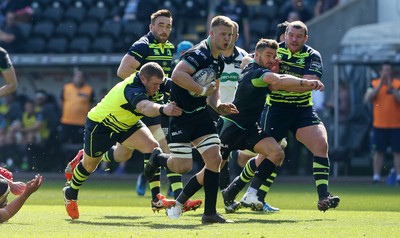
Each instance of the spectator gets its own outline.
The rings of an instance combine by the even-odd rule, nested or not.
[[[59,139],[61,143],[83,144],[83,132],[87,114],[91,108],[94,101],[94,92],[92,87],[85,82],[86,75],[78,68],[74,68],[72,82],[65,84],[61,95],[62,107],[62,115],[60,120],[59,131]]]
[[[176,54],[174,54],[172,62],[172,68],[175,68],[176,65],[179,61],[181,56],[188,50],[194,46],[192,42],[185,40],[183,41],[182,41],[177,45],[177,49]],[[173,71],[172,69],[171,72]]]
[[[21,53],[23,50],[23,39],[22,32],[18,25],[15,24],[15,14],[12,12],[7,12],[6,16],[6,20],[4,24],[1,26],[0,31],[0,46],[4,48],[10,53]]]
[[[209,19],[212,19],[216,15],[223,15],[229,17],[233,21],[238,23],[240,29],[242,29],[243,34],[239,35],[239,39],[237,40],[236,45],[246,50],[249,48],[250,41],[250,37],[249,16],[248,7],[243,0],[223,0],[215,7],[214,12],[210,12]]]
[[[373,160],[373,182],[376,183],[380,182],[381,178],[381,172],[383,167],[385,152],[387,152],[390,146],[394,159],[394,166],[397,173],[397,183],[400,184],[400,102],[400,79],[394,78],[391,64],[387,63],[383,63],[381,66],[379,78],[372,80],[371,85],[367,90],[364,98],[365,102],[372,102],[373,113],[372,146],[374,151]]]
[[[290,5],[289,5],[285,8],[284,8],[281,20],[282,22],[289,19],[289,15],[292,13],[292,16],[290,17],[293,17],[293,13],[292,12],[297,12],[298,15],[301,21],[305,22],[309,20],[313,17],[312,13],[307,9],[303,0],[291,0]]]
[[[340,0],[317,0],[317,1],[314,8],[314,16],[318,16],[329,10],[337,5],[338,5]]]
[[[33,10],[30,6],[30,1],[28,0],[7,0],[3,1],[1,9],[2,13],[6,15],[7,12],[11,12],[14,13],[17,22],[29,22],[31,19],[33,14]]]
[[[16,93],[13,93],[3,98],[3,101],[0,105],[0,160],[1,163],[7,165],[11,169],[19,167],[20,163],[20,156],[18,147],[16,143],[16,138],[14,133],[10,130],[10,126],[12,126],[18,123],[18,121],[21,117],[23,109],[23,104],[18,99]]]

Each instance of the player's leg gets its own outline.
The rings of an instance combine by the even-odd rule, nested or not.
[[[320,124],[307,126],[301,128],[297,130],[296,134],[296,138],[302,143],[310,150],[313,155],[313,173],[317,189],[319,200],[318,205],[318,209],[322,211],[326,211],[330,208],[334,208],[338,205],[340,201],[339,197],[331,195],[328,190],[330,167],[328,152],[327,133],[325,128],[322,123]]]
[[[248,190],[241,200],[242,205],[246,207],[250,207],[255,210],[259,210],[263,208],[263,203],[258,200],[257,192],[261,186],[264,181],[275,171],[277,166],[279,166],[283,160],[284,153],[280,145],[271,137],[265,137],[263,136],[267,136],[263,133],[259,134],[265,138],[260,140],[256,143],[254,147],[254,151],[259,154],[256,159],[256,163],[257,167],[254,178],[252,180]]]
[[[113,137],[109,136],[114,132],[113,131],[102,125],[87,119],[85,129],[84,146],[86,150],[83,154],[83,158],[78,164],[73,171],[73,175],[70,184],[63,189],[65,203],[67,212],[69,216],[73,219],[79,219],[79,213],[77,204],[78,194],[80,188],[82,184],[86,181],[89,176],[97,167],[101,160],[102,156],[102,151],[107,150],[112,147],[113,144],[117,142],[116,132]]]

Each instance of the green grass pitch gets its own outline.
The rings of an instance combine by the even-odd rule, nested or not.
[[[179,220],[171,220],[166,217],[165,212],[153,213],[150,207],[150,193],[148,188],[145,196],[137,196],[135,190],[135,181],[108,176],[94,179],[90,178],[81,188],[79,200],[80,219],[73,221],[67,216],[63,203],[62,190],[64,182],[61,174],[59,179],[51,178],[46,178],[40,190],[31,196],[26,204],[17,215],[7,222],[0,225],[1,230],[0,237],[71,237],[75,238],[92,237],[170,237],[179,238],[202,237],[259,237],[308,237],[398,237],[400,233],[400,188],[383,185],[375,186],[368,183],[355,183],[331,182],[330,189],[332,193],[341,197],[341,202],[337,209],[320,212],[316,209],[317,195],[313,182],[297,183],[277,180],[271,189],[267,198],[269,203],[281,209],[279,213],[271,214],[254,212],[244,208],[233,214],[225,214],[221,196],[218,197],[218,211],[227,218],[235,221],[235,224],[224,224],[202,225],[201,220],[203,206],[195,212],[191,211],[183,214]],[[194,197],[204,199],[204,194],[202,190]],[[10,196],[10,201],[15,197]]]

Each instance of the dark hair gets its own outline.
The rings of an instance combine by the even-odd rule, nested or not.
[[[164,72],[160,65],[154,62],[148,62],[142,66],[139,72],[139,76],[142,77],[146,78],[148,80],[154,76],[155,76],[158,78],[164,78]]]
[[[289,22],[288,21],[284,21],[286,22],[279,23],[276,28],[275,38],[278,43],[280,40],[280,36],[285,33],[286,29],[289,24]]]
[[[160,9],[162,10],[158,10],[158,11],[153,13],[150,18],[151,20],[151,24],[153,24],[154,26],[155,20],[159,17],[164,17],[171,18],[172,20],[172,15],[170,11],[166,9]]]
[[[279,46],[276,40],[271,39],[267,39],[261,38],[257,43],[255,48],[255,52],[256,51],[262,50],[266,48],[270,48],[275,49],[275,50],[279,48]]]
[[[308,35],[308,29],[306,25],[301,21],[292,21],[294,22],[290,22],[287,27],[286,29],[286,33],[290,27],[292,27],[296,29],[304,29],[305,33],[305,35]]]

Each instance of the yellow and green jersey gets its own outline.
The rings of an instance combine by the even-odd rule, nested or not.
[[[171,64],[174,51],[175,48],[173,44],[168,41],[161,43],[156,40],[153,34],[150,31],[149,33],[140,38],[139,40],[133,43],[129,50],[127,54],[131,55],[133,57],[139,62],[141,66],[148,62],[156,62],[162,67],[166,77],[170,77],[172,72],[172,68]],[[141,69],[139,67],[137,70]]]
[[[139,73],[136,73],[115,85],[101,101],[93,108],[88,112],[88,118],[93,121],[103,124],[116,132],[121,132],[126,131],[138,122],[143,117],[144,116],[137,111],[136,106],[140,101],[145,100],[153,101],[152,99],[154,96],[154,100],[158,100],[158,93],[152,97],[148,97],[146,90],[139,77]]]
[[[305,75],[315,75],[320,78],[322,77],[322,73],[323,69],[322,59],[320,53],[309,46],[305,44],[301,51],[292,54],[283,41],[277,51],[277,55],[280,60],[280,65],[279,74],[287,74],[302,78]],[[282,90],[272,91],[268,96],[266,102],[267,105],[278,105],[302,107],[303,106],[312,106],[311,91],[301,93],[297,92],[290,92]]]

